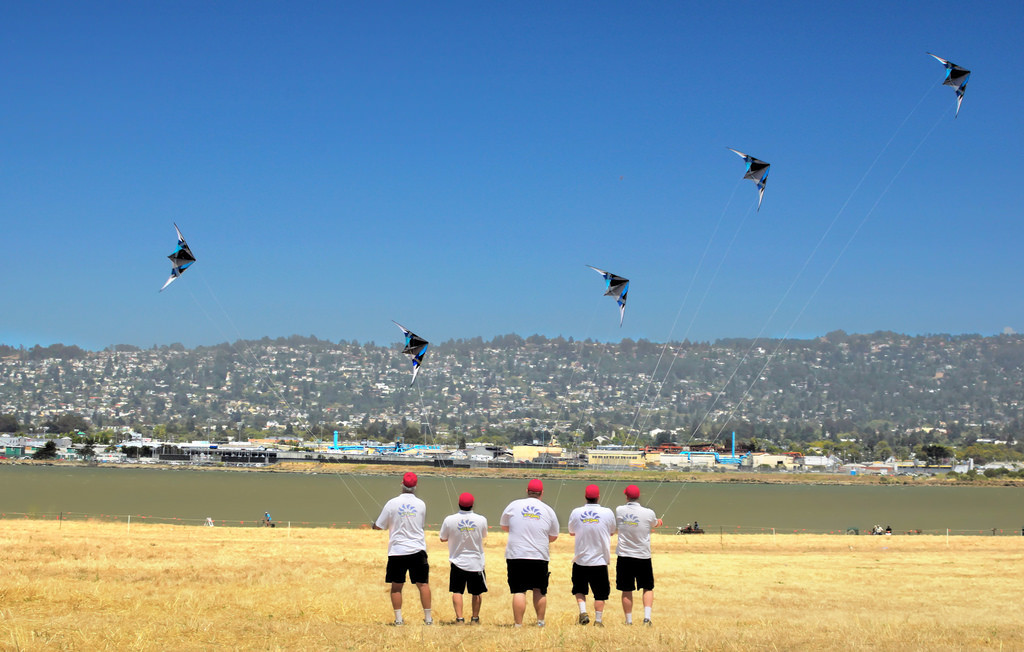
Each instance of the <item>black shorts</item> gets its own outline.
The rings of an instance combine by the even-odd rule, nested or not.
[[[651,560],[618,556],[616,563],[616,589],[622,591],[631,591],[635,589],[654,590],[654,580]]]
[[[479,595],[487,591],[485,571],[468,571],[451,564],[449,587],[449,592],[463,594],[468,587],[468,592],[472,595]]]
[[[610,585],[607,565],[595,566],[582,566],[573,562],[571,579],[573,594],[587,596],[588,592],[588,585],[593,591],[594,599],[602,601],[608,599],[610,594]]]
[[[507,559],[508,583],[511,593],[524,593],[529,590],[537,590],[542,595],[546,595],[549,581],[548,561],[544,560],[522,559]]]
[[[407,555],[389,556],[386,571],[385,583],[405,583],[407,570],[410,581],[417,584],[424,584],[429,582],[429,565],[426,551],[420,551]]]

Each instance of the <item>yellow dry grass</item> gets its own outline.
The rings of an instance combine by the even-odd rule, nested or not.
[[[420,626],[421,611],[412,587],[406,587],[405,628],[386,626],[393,618],[383,577],[386,533],[365,530],[253,529],[121,524],[0,521],[0,650],[195,650],[199,649],[382,650],[599,650],[622,649],[671,650],[935,650],[1024,650],[1023,537],[893,537],[802,535],[656,536],[654,628],[625,627],[617,592],[607,606],[605,629],[576,626],[577,609],[568,587],[573,542],[565,535],[554,544],[547,627],[513,629],[503,561],[504,534],[494,532],[487,540],[490,592],[485,595],[481,627],[455,627],[448,593],[446,547],[429,533],[436,626]]]

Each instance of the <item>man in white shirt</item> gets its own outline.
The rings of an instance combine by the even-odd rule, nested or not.
[[[513,596],[514,625],[521,628],[526,607],[526,591],[531,589],[537,620],[537,625],[543,627],[546,610],[546,594],[550,574],[548,570],[549,554],[549,544],[558,538],[559,524],[554,510],[541,501],[544,486],[539,479],[533,479],[528,484],[526,498],[516,500],[509,504],[501,515],[500,523],[502,530],[508,533],[506,556],[509,589]]]
[[[622,592],[622,603],[627,625],[632,625],[633,589],[643,590],[644,619],[642,624],[651,626],[654,582],[651,560],[650,534],[653,529],[662,525],[662,520],[656,516],[654,511],[639,504],[640,489],[635,485],[630,485],[625,488],[626,504],[616,507],[616,522],[618,529],[617,545],[616,588]]]
[[[478,624],[483,592],[487,591],[483,545],[483,540],[487,535],[487,518],[473,512],[474,498],[471,493],[462,493],[459,498],[460,511],[445,518],[439,531],[440,541],[448,543],[451,568],[449,586],[456,618],[456,625],[465,623],[463,612],[463,594],[467,587],[471,597],[472,614],[471,623]]]
[[[414,494],[418,479],[414,472],[406,472],[403,477],[401,494],[387,502],[378,518],[371,527],[377,530],[389,529],[388,558],[385,581],[391,583],[391,600],[395,615],[394,625],[399,626],[404,624],[402,613],[402,592],[408,571],[409,580],[417,585],[424,610],[424,624],[429,625],[433,624],[431,612],[431,595],[429,583],[429,567],[424,530],[426,505]]]
[[[591,484],[585,488],[586,504],[573,510],[570,516],[568,526],[569,534],[575,538],[575,552],[572,569],[572,592],[576,597],[579,608],[579,624],[585,625],[590,622],[586,606],[588,587],[594,592],[595,626],[603,627],[602,621],[604,605],[610,594],[608,567],[610,560],[610,536],[616,532],[616,518],[612,511],[598,503],[600,495],[599,486]]]

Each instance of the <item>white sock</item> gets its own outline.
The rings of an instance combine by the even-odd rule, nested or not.
[[[595,611],[595,618],[596,622],[602,622],[602,619],[603,611]]]
[[[403,621],[402,614],[402,610],[400,609],[394,609],[395,617],[396,622],[401,622]]]
[[[424,609],[424,620],[428,622],[432,621],[431,609],[427,608],[429,609]]]
[[[585,614],[587,610],[586,607],[586,603],[584,602],[578,602],[578,606],[580,614]]]
[[[625,615],[626,619],[626,623],[628,624],[632,624],[632,613],[628,613]]]
[[[648,620],[650,620],[652,611],[652,607],[647,607],[646,605],[644,608],[644,618]]]

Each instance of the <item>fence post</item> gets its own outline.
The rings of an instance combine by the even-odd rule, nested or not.
[[[63,512],[61,511],[59,514],[58,521],[59,525],[58,529],[61,530],[62,528],[62,520],[63,520],[62,516]]]
[[[127,530],[130,535],[130,533],[131,515],[129,514],[127,517]]]
[[[946,530],[946,542],[947,548],[949,545],[949,535],[950,531],[948,527]]]

